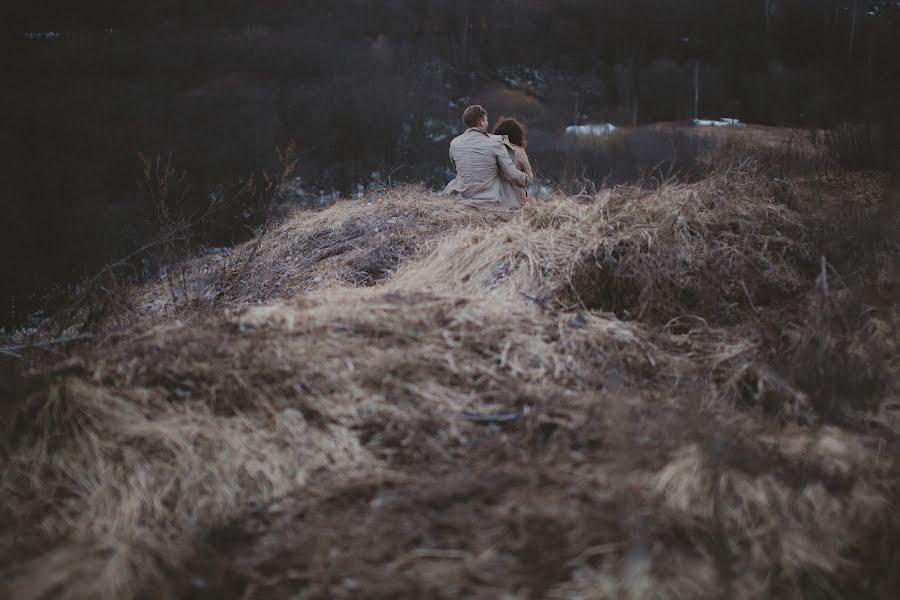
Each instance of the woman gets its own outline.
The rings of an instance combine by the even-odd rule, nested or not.
[[[515,151],[515,160],[517,168],[521,171],[525,173],[533,180],[534,176],[526,151],[527,145],[526,129],[524,125],[514,118],[504,117],[500,117],[493,130],[493,135],[506,136]],[[515,186],[520,198],[520,205],[524,205],[527,195],[527,187]]]

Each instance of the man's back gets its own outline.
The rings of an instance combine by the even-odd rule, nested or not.
[[[445,193],[458,193],[475,205],[499,208],[515,208],[519,206],[519,197],[515,189],[515,185],[525,186],[530,182],[528,175],[518,170],[513,159],[514,151],[504,138],[488,134],[481,128],[470,128],[452,141],[450,147],[450,157],[456,168],[457,176],[445,189]]]

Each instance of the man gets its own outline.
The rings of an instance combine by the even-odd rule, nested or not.
[[[522,171],[518,170],[514,159],[515,151],[505,136],[490,135],[487,130],[488,124],[487,111],[479,105],[473,105],[466,109],[463,116],[466,131],[451,141],[449,155],[457,173],[456,178],[448,184],[444,191],[445,194],[460,194],[468,203],[482,207],[506,209],[518,208],[520,204],[520,197],[515,186],[524,187],[531,183],[532,177]]]

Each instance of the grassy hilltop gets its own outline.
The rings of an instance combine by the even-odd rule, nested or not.
[[[891,212],[886,178],[876,174],[838,174],[774,179],[734,170],[690,184],[666,183],[653,190],[621,186],[582,196],[558,196],[510,214],[478,211],[414,186],[390,190],[317,211],[299,211],[244,245],[174,265],[154,285],[127,289],[94,318],[97,337],[60,362],[35,368],[14,385],[5,411],[0,590],[6,598],[357,598],[361,597],[616,598],[896,597],[900,591],[900,437],[900,322],[896,212]]]

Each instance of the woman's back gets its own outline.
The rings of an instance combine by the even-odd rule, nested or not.
[[[533,180],[533,172],[525,149],[520,146],[514,145],[516,156],[516,163],[518,169],[528,174]]]
[[[532,168],[526,152],[527,145],[526,130],[523,124],[513,118],[501,117],[495,125],[493,131],[495,135],[506,136],[515,151],[515,159],[516,165],[519,170],[528,174],[530,178],[534,177]],[[517,187],[521,201],[524,202],[527,197],[527,189],[523,187]]]

